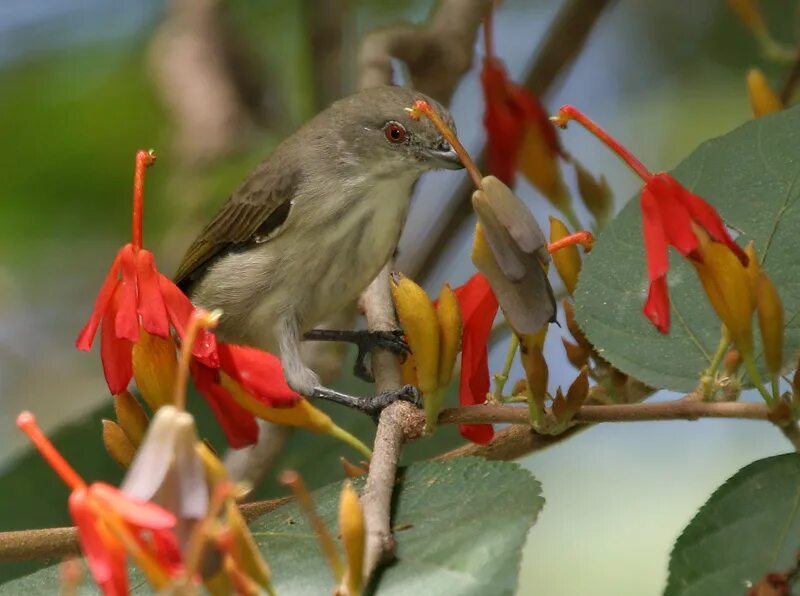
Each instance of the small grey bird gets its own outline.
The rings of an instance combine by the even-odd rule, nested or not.
[[[452,116],[441,105],[419,93],[399,87],[371,88],[337,101],[284,141],[237,189],[189,248],[176,274],[176,281],[197,306],[223,310],[216,334],[223,341],[249,345],[279,354],[288,384],[303,396],[327,399],[359,408],[373,415],[397,397],[408,396],[408,392],[358,399],[321,386],[316,375],[300,360],[301,339],[355,341],[363,353],[376,344],[401,352],[406,349],[399,335],[351,331],[313,330],[314,326],[356,300],[390,258],[396,246],[406,217],[414,184],[423,172],[437,168],[456,169],[463,167],[457,155],[428,119],[413,120],[404,109],[425,98],[452,128]],[[366,374],[362,353],[357,368]]]

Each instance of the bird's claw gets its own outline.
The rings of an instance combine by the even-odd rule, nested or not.
[[[374,349],[382,349],[390,351],[397,355],[402,363],[411,352],[401,329],[390,331],[366,330],[357,332],[360,334],[355,342],[358,348],[358,352],[353,370],[354,374],[359,378],[368,382],[375,382],[371,367],[371,354]]]
[[[396,401],[401,400],[410,403],[418,408],[423,408],[423,403],[419,391],[414,385],[405,385],[399,389],[386,391],[362,400],[362,411],[376,419],[384,409]]]

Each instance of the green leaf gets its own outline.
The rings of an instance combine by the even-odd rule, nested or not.
[[[544,503],[538,481],[516,463],[492,462],[477,458],[457,458],[451,461],[416,463],[402,470],[397,486],[393,515],[393,526],[397,542],[396,561],[385,569],[379,579],[379,594],[444,594],[458,596],[515,594],[522,550],[528,532]],[[279,594],[330,594],[335,586],[335,581],[323,557],[313,529],[295,503],[290,503],[264,516],[252,524],[251,529],[272,570],[274,587]],[[33,596],[55,593],[59,578],[57,565],[0,586],[0,596],[22,594]],[[313,495],[317,510],[334,536],[338,535],[338,511],[341,482],[316,490]],[[133,592],[149,593],[137,572],[131,573],[131,585],[141,587]],[[87,582],[79,594],[98,594],[96,589]],[[353,483],[359,491],[363,489],[363,478]]]
[[[668,582],[664,596],[688,596],[714,594],[743,594],[769,572],[783,572],[794,567],[796,554],[800,549],[800,454],[793,453],[759,460],[743,468],[716,490],[677,540],[671,556]]]
[[[719,341],[720,324],[703,291],[692,267],[672,251],[668,279],[672,308],[672,326],[669,335],[659,334],[641,312],[647,289],[638,195],[629,202],[598,240],[594,249],[585,259],[575,297],[577,319],[589,339],[614,366],[652,386],[680,391],[691,391],[696,386],[701,372],[707,367]],[[729,226],[740,234],[737,241],[742,245],[752,240],[784,302],[786,327],[785,355],[791,359],[800,347],[800,261],[796,253],[796,234],[800,227],[800,211],[798,207],[800,164],[800,106],[752,121],[726,135],[704,143],[672,172],[678,180],[717,208]]]
[[[457,458],[447,462],[426,462],[414,464],[404,470],[397,488],[393,522],[397,544],[397,560],[381,574],[378,592],[382,595],[401,594],[498,595],[515,593],[522,550],[527,534],[544,502],[540,494],[540,485],[528,472],[515,463],[489,462],[476,458]],[[252,526],[254,534],[271,567],[277,592],[281,594],[330,593],[335,583],[311,528],[295,504],[289,504],[263,517]],[[341,485],[337,483],[314,492],[314,499],[320,514],[330,528],[337,528],[338,503]],[[355,483],[360,491],[364,483]]]

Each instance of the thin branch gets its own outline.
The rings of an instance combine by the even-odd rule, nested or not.
[[[695,420],[701,418],[733,418],[759,420],[768,420],[770,411],[765,404],[753,402],[703,402],[684,400],[636,404],[588,405],[581,407],[572,420],[578,423],[624,422],[674,420]],[[530,424],[529,411],[526,407],[479,405],[446,409],[442,411],[439,417],[439,424],[458,424],[497,423]]]
[[[80,554],[77,531],[76,527],[63,527],[20,531],[0,532],[0,561],[47,560],[56,560]],[[239,506],[244,518],[249,522],[265,514],[290,501],[292,497],[285,497],[276,499],[243,504]]]
[[[492,441],[486,445],[480,445],[472,443],[466,444],[433,458],[437,461],[445,461],[456,457],[469,456],[482,457],[489,460],[499,460],[506,461],[516,459],[535,451],[539,451],[561,442],[589,426],[577,425],[558,435],[543,435],[536,433],[530,426],[519,424],[511,426],[496,433]]]
[[[490,0],[441,0],[425,27],[402,26],[370,34],[363,40],[359,57],[359,88],[392,84],[392,58],[399,58],[407,63],[415,88],[447,104],[460,78],[470,67],[477,32]],[[367,535],[364,570],[365,584],[379,565],[393,554],[394,542],[391,531],[391,502],[402,443],[418,436],[422,429],[420,416],[410,404],[397,402],[384,409],[379,418],[372,458],[362,499]],[[370,330],[395,330],[398,326],[389,287],[389,274],[392,263],[388,263],[362,296],[360,303]],[[402,377],[396,356],[385,350],[374,350],[372,357],[372,366],[378,392],[401,388]]]

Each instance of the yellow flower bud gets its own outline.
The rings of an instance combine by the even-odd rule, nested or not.
[[[766,30],[766,26],[760,9],[759,0],[728,0],[728,5],[734,13],[744,25],[754,33],[761,36]]]
[[[365,549],[366,526],[362,507],[358,496],[349,481],[345,481],[341,495],[339,513],[339,526],[347,562],[347,567],[343,581],[344,595],[349,596],[359,596],[362,590],[363,576],[363,565]]]
[[[533,186],[537,188],[547,199],[551,204],[560,209],[569,208],[570,194],[564,182],[558,162],[558,156],[543,134],[538,122],[528,126],[518,155],[518,168]]]
[[[576,286],[581,267],[581,258],[578,249],[576,245],[570,245],[557,250],[552,254],[552,258],[558,272],[569,294],[573,294]],[[571,234],[565,224],[557,218],[550,216],[550,243],[553,243]]]
[[[136,449],[128,438],[123,430],[119,425],[112,421],[103,419],[102,422],[103,431],[102,432],[103,442],[107,452],[117,464],[126,469],[130,466],[136,453]]]
[[[461,349],[462,319],[459,303],[455,293],[448,284],[444,284],[440,291],[436,308],[436,313],[440,328],[440,350],[438,384],[440,388],[446,388],[452,377],[453,370],[457,356]]]
[[[763,72],[760,69],[754,68],[747,73],[747,85],[749,101],[754,117],[757,118],[767,114],[779,111],[783,109],[783,105],[780,99],[770,86]]]
[[[753,353],[752,317],[755,307],[755,301],[749,269],[744,267],[734,253],[723,244],[711,241],[707,237],[701,236],[700,252],[702,257],[702,262],[689,259],[696,271],[712,306],[720,319],[727,328],[735,345],[745,358]]]
[[[768,276],[762,272],[759,278],[756,290],[756,301],[759,324],[764,353],[764,359],[767,370],[771,375],[779,375],[783,362],[784,326],[784,318],[782,302],[776,288]]]
[[[397,313],[415,362],[418,386],[424,397],[436,391],[439,385],[438,381],[440,348],[440,330],[435,308],[431,300],[421,287],[405,276],[400,276],[398,281],[392,280],[391,289]]]
[[[126,391],[121,394],[114,396],[114,408],[118,424],[124,432],[131,443],[135,448],[139,446],[146,432],[149,422],[147,415],[138,401],[130,392]]]
[[[133,345],[132,356],[133,375],[137,386],[144,400],[153,412],[164,405],[172,403],[174,395],[177,366],[176,347],[172,338],[166,339],[148,333],[140,327],[140,340]]]

